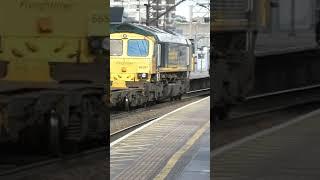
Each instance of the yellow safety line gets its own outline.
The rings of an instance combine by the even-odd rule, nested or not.
[[[169,160],[165,166],[161,171],[154,179],[157,180],[161,180],[166,178],[172,169],[185,152],[187,152],[199,138],[200,138],[210,125],[210,121],[209,121],[204,125],[188,140],[186,144],[179,149]]]

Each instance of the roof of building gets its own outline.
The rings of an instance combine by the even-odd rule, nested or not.
[[[188,40],[184,37],[180,35],[165,31],[155,27],[137,24],[121,23],[119,24],[111,24],[110,31],[110,33],[115,33],[126,32],[135,33],[147,36],[151,36],[155,37],[156,40],[160,42],[178,43],[181,44],[190,44]]]

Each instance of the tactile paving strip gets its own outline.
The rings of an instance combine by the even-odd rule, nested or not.
[[[110,157],[111,179],[127,179],[125,180],[134,179],[152,179],[159,173],[173,154],[188,141],[189,138],[210,119],[210,114],[209,109],[210,99],[208,98],[205,100],[187,107],[168,116],[154,123],[111,147]]]

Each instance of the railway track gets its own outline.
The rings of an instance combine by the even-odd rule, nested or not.
[[[42,160],[36,161],[32,163],[27,163],[23,165],[19,165],[15,166],[12,163],[11,166],[12,167],[0,166],[0,179],[4,180],[7,179],[22,179],[26,177],[27,176],[28,177],[39,176],[39,174],[43,174],[40,176],[45,176],[46,172],[51,172],[51,174],[54,169],[59,169],[65,165],[70,164],[78,164],[75,162],[82,161],[84,159],[88,160],[88,158],[92,160],[96,159],[97,161],[102,159],[101,158],[105,159],[106,154],[106,150],[104,145],[103,147],[99,147],[78,153],[70,155],[65,155],[60,157],[54,158],[47,157],[45,158],[42,157]],[[50,176],[52,175],[47,175]]]
[[[32,155],[31,160],[30,157],[31,155],[27,154],[19,158],[18,162],[9,161],[5,163],[0,164],[0,179],[17,179],[24,178],[26,175],[43,173],[46,174],[46,171],[50,171],[48,169],[52,172],[53,169],[58,169],[62,166],[71,162],[75,162],[80,161],[87,158],[92,159],[96,158],[96,160],[104,160],[106,155],[106,150],[104,145],[103,147],[99,147],[88,150],[83,151],[79,153],[68,155],[63,155],[60,157],[52,157],[48,155]],[[120,137],[133,130],[159,117],[158,115],[153,117],[142,121],[133,125],[129,126],[111,134],[110,136],[112,142],[116,138]],[[182,99],[181,101],[177,101],[173,104],[190,101],[193,98],[204,95],[204,94],[208,94],[208,88],[203,90],[193,92],[189,92],[187,96]],[[132,113],[142,112],[147,109],[138,109],[128,112],[122,112],[121,115]],[[115,119],[115,114],[111,116]],[[164,103],[161,105],[165,107]],[[121,114],[117,114],[118,117]]]
[[[201,96],[204,95],[209,95],[210,93],[210,88],[203,88],[205,89],[201,89],[187,92],[186,95],[182,96],[181,100],[177,101],[183,101],[191,99],[195,97]],[[111,118],[116,117],[118,115],[126,114],[134,112],[139,112],[144,111],[149,107],[147,106],[139,108],[138,108],[127,111],[112,110],[111,113]],[[166,103],[170,103],[175,100],[167,100],[160,103],[158,104],[162,104],[165,105]],[[153,106],[148,106],[151,107]],[[156,105],[155,103],[154,105]]]
[[[314,85],[310,86],[265,94],[248,97],[246,102],[242,106],[235,109],[230,113],[230,117],[224,121],[216,121],[214,128],[214,142],[212,148],[216,149],[253,134],[258,132],[286,122],[296,117],[320,108],[320,85]]]
[[[252,96],[249,96],[244,104],[239,107],[234,109],[230,114],[230,118],[226,121],[231,121],[253,117],[268,113],[289,109],[289,108],[298,106],[302,106],[306,104],[320,101],[320,84],[318,85],[306,86],[304,87],[286,90]],[[155,117],[153,118],[147,119],[135,124],[126,127],[110,134],[111,138],[122,136],[118,134],[125,134],[136,128],[157,118]],[[195,91],[191,91],[181,100],[186,100],[191,99],[198,96],[209,94],[210,88]],[[146,111],[150,109],[142,108],[133,111],[127,112],[123,112],[119,115],[125,116],[132,112],[136,113]],[[116,119],[118,114],[116,114],[111,116],[112,119]],[[167,106],[168,101],[162,104]]]
[[[218,122],[219,126],[216,126],[215,135],[215,142],[219,143],[214,145],[220,147],[242,137],[286,121],[293,117],[310,111],[320,107],[320,84],[306,87],[293,89],[271,93],[248,97],[244,106],[233,111],[232,116],[228,121],[222,122]],[[36,172],[43,168],[50,167],[59,166],[60,164],[64,164],[70,161],[77,161],[89,156],[96,156],[97,154],[101,154],[101,156],[105,156],[105,147],[101,147],[76,154],[57,158],[50,158],[37,162],[14,167],[14,164],[9,164],[0,166],[0,178],[4,179],[7,177],[18,177],[25,173]],[[140,122],[114,132],[110,134],[111,142],[120,137],[147,123],[156,119],[161,116],[154,116],[154,117],[142,120]],[[199,91],[189,92],[187,96],[182,99],[182,101],[187,101],[199,96],[208,95],[210,89],[205,89]],[[168,104],[163,103],[162,106],[167,106]],[[135,110],[141,112],[144,110]],[[129,114],[133,112],[125,112]]]
[[[291,89],[280,91],[262,94],[247,97],[245,102],[241,105],[233,110],[230,114],[230,119],[236,119],[248,117],[261,114],[275,111],[288,108],[293,106],[306,104],[307,103],[317,102],[320,101],[320,84],[315,85],[307,86],[304,87]]]
[[[181,100],[177,101],[177,102],[181,101],[185,101],[199,96],[206,95],[210,94],[210,88],[204,88],[206,89],[201,89],[187,92],[185,96],[182,96]],[[142,112],[153,106],[146,106],[144,107],[136,108],[128,111],[124,111],[114,110],[111,111],[111,118],[116,118],[117,116],[126,115],[130,113]],[[174,102],[174,100],[167,100],[162,102],[159,104],[165,105],[169,103]],[[156,105],[155,103],[154,105]]]
[[[186,99],[201,95],[205,95],[209,93],[210,95],[210,88],[203,88],[205,89],[201,89],[187,92],[186,97],[183,98]]]
[[[138,128],[156,119],[160,117],[161,116],[156,116],[158,117],[149,118],[151,119],[144,120],[140,122],[127,127],[117,131],[110,134],[110,143],[111,143],[124,136],[130,132],[133,131]]]

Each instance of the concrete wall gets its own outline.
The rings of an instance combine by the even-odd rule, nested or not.
[[[208,48],[210,45],[210,24],[208,23],[194,23],[192,26],[192,36],[191,34],[192,39],[196,39],[197,45],[197,47],[207,46]],[[185,37],[190,39],[190,28],[189,23],[179,23],[175,24],[175,29],[176,27],[177,32],[185,36]]]

